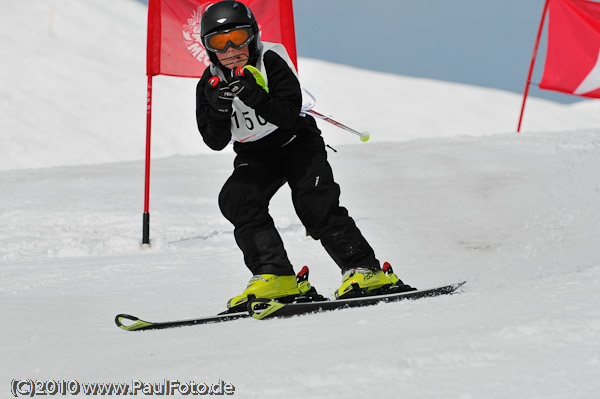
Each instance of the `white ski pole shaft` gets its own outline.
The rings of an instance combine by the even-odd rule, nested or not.
[[[370,136],[368,132],[359,132],[345,125],[330,118],[311,109],[305,112],[330,123],[342,129],[359,136],[361,141],[365,142],[369,140]]]

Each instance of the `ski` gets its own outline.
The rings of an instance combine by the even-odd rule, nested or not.
[[[129,331],[156,330],[161,329],[189,326],[224,322],[251,317],[247,309],[247,304],[244,305],[222,312],[216,315],[190,319],[159,322],[150,322],[128,314],[118,314],[115,318],[115,322],[118,327],[124,330]],[[317,294],[315,289],[311,288],[310,295],[292,298],[296,300],[325,300],[323,296]],[[298,282],[303,281],[307,281],[309,271],[307,266],[304,266],[297,276]]]
[[[115,318],[115,322],[118,327],[126,331],[156,330],[160,329],[225,322],[250,317],[261,320],[270,318],[285,317],[348,308],[369,306],[384,302],[390,302],[451,294],[457,291],[465,282],[422,290],[418,290],[405,284],[394,275],[390,264],[386,261],[382,269],[387,275],[396,277],[396,284],[383,287],[371,295],[367,295],[356,285],[356,297],[331,300],[319,294],[314,287],[302,295],[292,298],[286,298],[287,302],[282,298],[275,300],[264,298],[256,298],[252,295],[248,296],[249,302],[212,316],[181,320],[157,322],[146,321],[128,314],[118,314]],[[296,275],[298,284],[308,282],[309,271],[307,265]]]
[[[403,300],[416,299],[452,294],[465,284],[466,281],[458,283],[434,288],[379,295],[355,297],[346,299],[328,300],[309,302],[282,303],[275,300],[271,300],[262,298],[253,299],[248,305],[248,312],[253,318],[261,320],[272,318],[282,318],[341,309],[370,306],[385,302],[394,302]]]
[[[197,325],[224,322],[249,317],[250,315],[246,310],[241,312],[229,313],[224,312],[213,316],[202,317],[193,319],[159,322],[151,322],[139,319],[138,317],[125,314],[120,314],[115,317],[115,322],[117,326],[124,330],[129,331],[154,330],[161,329]]]

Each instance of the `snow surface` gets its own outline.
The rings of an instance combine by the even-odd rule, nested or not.
[[[404,281],[421,288],[468,280],[460,295],[272,321],[240,320],[228,323],[131,334],[114,326],[114,315],[125,312],[156,321],[210,315],[223,310],[226,300],[241,291],[250,276],[235,245],[230,224],[220,215],[215,198],[232,169],[233,151],[214,153],[204,147],[194,123],[194,79],[155,78],[151,215],[152,249],[141,250],[145,116],[145,7],[133,1],[109,2],[98,0],[4,0],[2,15],[0,110],[0,353],[0,398],[9,398],[11,379],[74,379],[84,382],[157,382],[169,379],[232,383],[239,398],[440,398],[597,398],[600,391],[600,248],[600,155],[599,102],[591,100],[565,105],[530,98],[522,134],[514,134],[520,96],[496,90],[372,72],[314,60],[300,59],[301,80],[319,98],[316,109],[358,129],[369,130],[373,139],[364,145],[354,136],[320,122],[326,140],[339,151],[329,156],[341,188],[343,201],[382,260],[390,261]],[[271,210],[296,269],[307,263],[311,268],[311,282],[323,293],[330,294],[340,283],[339,271],[318,242],[306,240],[285,188],[273,199]]]

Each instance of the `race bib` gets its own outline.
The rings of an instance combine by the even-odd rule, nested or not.
[[[278,126],[274,125],[258,115],[254,109],[247,106],[238,97],[234,98],[232,106],[233,110],[231,118],[231,127],[232,139],[239,142],[252,142],[264,137],[278,129]],[[296,70],[283,45],[275,43],[263,42],[262,46],[260,59],[256,66],[265,80],[266,87],[268,87],[268,76],[264,64],[264,53],[271,50],[277,53],[288,65],[297,77]],[[228,77],[225,77],[220,69],[211,66],[212,73],[227,81]]]

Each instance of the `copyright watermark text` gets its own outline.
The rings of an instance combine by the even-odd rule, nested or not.
[[[192,381],[184,382],[177,380],[164,380],[160,382],[154,382],[150,383],[139,380],[134,380],[128,383],[122,383],[80,382],[76,380],[44,380],[22,379],[12,379],[11,384],[11,394],[15,397],[56,396],[74,396],[78,395],[91,396],[175,396],[202,396],[209,395],[213,396],[232,395],[236,392],[234,385],[223,380],[213,383],[198,382]]]

